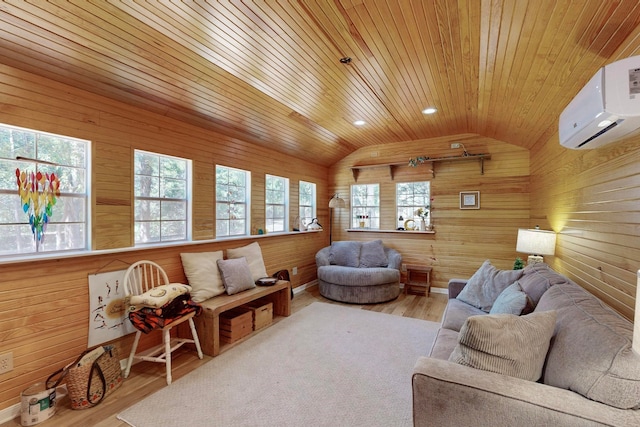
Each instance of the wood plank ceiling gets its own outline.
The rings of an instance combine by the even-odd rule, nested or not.
[[[0,62],[7,65],[150,110],[328,167],[359,147],[460,134],[477,134],[529,148],[554,136],[560,111],[600,66],[640,52],[640,3],[635,0],[603,1],[501,0],[316,0],[221,1],[13,0],[0,2]],[[439,109],[437,114],[425,115],[420,112],[431,105]],[[357,118],[367,121],[362,127],[352,125]],[[348,65],[338,61],[345,56],[352,59]]]

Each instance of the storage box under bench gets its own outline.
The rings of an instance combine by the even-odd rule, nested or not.
[[[250,334],[253,330],[253,311],[243,306],[220,313],[220,339],[222,343],[233,343]]]
[[[244,335],[232,342],[227,341],[221,342],[223,335],[222,319],[227,315],[223,314],[235,308],[255,302],[260,308],[271,303],[272,313],[271,318],[278,316],[289,316],[291,312],[291,286],[289,281],[280,280],[274,286],[260,286],[232,295],[222,295],[214,297],[200,303],[203,308],[202,314],[194,318],[202,350],[206,354],[210,356],[216,356],[226,348],[246,339],[248,335]],[[258,329],[269,325],[265,322],[266,314],[258,314]],[[253,320],[248,327],[252,329]],[[248,316],[252,316],[250,310]]]
[[[270,302],[265,303],[260,301],[254,301],[249,303],[242,306],[242,308],[248,309],[252,314],[253,330],[258,330],[271,324],[273,319],[273,304]]]

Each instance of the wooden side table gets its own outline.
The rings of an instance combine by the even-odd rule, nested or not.
[[[430,292],[432,267],[412,264],[406,264],[406,282],[404,286],[404,294],[414,293],[418,295],[422,295],[429,296]]]

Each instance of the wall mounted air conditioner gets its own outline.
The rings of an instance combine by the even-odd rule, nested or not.
[[[573,149],[591,149],[630,136],[640,131],[640,56],[635,56],[612,63],[601,68],[567,106],[560,116],[559,125],[559,138],[562,146]]]

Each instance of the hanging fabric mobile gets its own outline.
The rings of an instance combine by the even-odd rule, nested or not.
[[[16,173],[18,189],[21,200],[23,211],[28,215],[32,233],[38,242],[42,242],[47,225],[53,213],[53,208],[60,194],[60,182],[58,177],[53,173],[32,172],[20,171],[20,169],[16,169]]]

